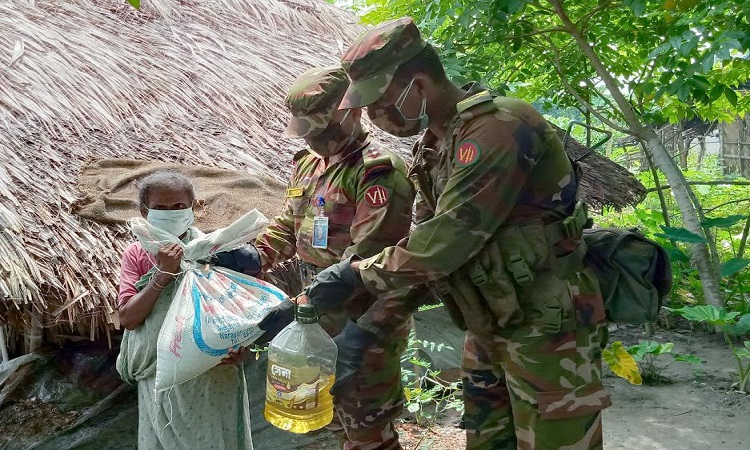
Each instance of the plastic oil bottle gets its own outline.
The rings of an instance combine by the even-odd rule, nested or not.
[[[318,323],[317,311],[314,305],[304,304],[297,307],[296,320],[280,332],[270,343],[268,349],[268,358],[266,400],[264,414],[267,421],[278,428],[296,433],[304,433],[322,428],[331,422],[333,415],[333,399],[329,391],[334,382],[337,352],[337,348],[334,342]]]

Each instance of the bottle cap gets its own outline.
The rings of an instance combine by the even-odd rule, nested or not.
[[[317,308],[311,304],[303,304],[297,306],[297,316],[296,318],[297,322],[304,324],[310,324],[318,322]]]

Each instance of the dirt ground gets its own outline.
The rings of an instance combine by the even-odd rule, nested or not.
[[[655,385],[633,386],[605,369],[605,383],[612,397],[613,405],[604,412],[604,441],[606,450],[642,449],[667,450],[698,450],[717,449],[738,450],[750,448],[750,396],[736,392],[731,387],[737,371],[734,359],[721,337],[700,332],[685,331],[658,331],[649,339],[661,342],[675,342],[674,352],[694,354],[707,362],[698,366],[682,363],[671,364],[662,374],[672,382]],[[455,450],[463,448],[465,441],[462,431],[456,428],[457,418],[449,417],[427,430],[408,424],[400,425],[404,450]],[[630,327],[611,330],[610,341],[621,340],[626,345],[636,344],[640,340],[648,338],[644,332]],[[667,363],[672,357],[666,356]]]
[[[606,450],[642,449],[689,450],[719,449],[736,450],[750,449],[750,395],[735,392],[732,388],[737,371],[733,357],[720,336],[696,331],[657,331],[650,339],[661,343],[674,342],[674,352],[693,353],[707,362],[698,366],[675,362],[662,372],[671,382],[654,385],[633,386],[606,370],[604,381],[613,399],[613,406],[604,411],[604,437]],[[7,404],[0,408],[0,449],[22,449],[42,437],[51,435],[75,422],[78,413],[61,411],[56,407],[33,399]],[[461,450],[465,443],[463,431],[457,428],[459,417],[454,413],[427,427],[419,427],[409,420],[398,425],[404,450]],[[648,337],[639,328],[625,327],[611,330],[610,341],[621,340],[626,346]],[[289,445],[275,448],[305,448],[309,450],[338,450],[336,438],[320,435],[318,440],[302,445],[288,441]],[[253,425],[254,437],[261,438],[259,430]],[[256,444],[256,450],[270,450],[263,445]],[[113,430],[113,436],[127,431]],[[277,436],[279,440],[288,436]],[[672,359],[667,356],[665,362]]]

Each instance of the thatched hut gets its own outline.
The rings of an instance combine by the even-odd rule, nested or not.
[[[20,330],[26,329],[33,346],[43,328],[47,338],[61,339],[79,337],[94,339],[108,338],[117,321],[114,309],[120,254],[131,239],[124,226],[99,224],[81,219],[70,211],[80,194],[75,183],[83,163],[96,158],[124,158],[149,159],[251,171],[284,179],[290,172],[290,159],[301,143],[279,138],[289,116],[282,104],[283,94],[295,76],[310,66],[335,63],[342,47],[362,30],[355,17],[319,0],[145,0],[141,11],[133,10],[125,1],[97,0],[6,0],[0,4],[0,208],[0,319],[11,343],[20,344]],[[583,184],[587,199],[595,208],[605,204],[620,207],[640,201],[644,189],[624,169],[597,155],[587,159],[588,174]],[[409,144],[390,139],[389,143],[407,155]],[[570,151],[579,155],[584,151],[579,145]]]

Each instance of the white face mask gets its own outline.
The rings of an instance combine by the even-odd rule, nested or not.
[[[147,221],[151,224],[178,237],[185,233],[193,224],[195,219],[192,208],[188,208],[177,210],[162,210],[148,209]]]

